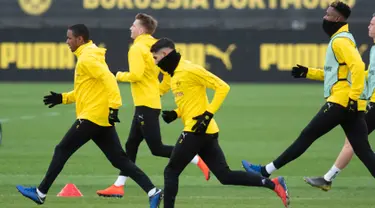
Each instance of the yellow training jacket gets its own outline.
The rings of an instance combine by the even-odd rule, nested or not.
[[[338,62],[341,63],[345,63],[345,65],[340,65],[338,71],[339,73],[338,78],[346,78],[349,72],[351,73],[351,79],[352,85],[350,86],[348,82],[341,81],[336,83],[331,90],[331,95],[327,98],[327,102],[331,102],[339,104],[344,107],[347,107],[349,97],[354,100],[358,100],[358,110],[363,112],[366,108],[366,101],[362,100],[359,100],[364,88],[365,74],[365,65],[359,53],[356,48],[355,44],[350,39],[346,38],[339,38],[334,39],[332,44],[332,48]],[[324,70],[312,68],[308,68],[307,78],[315,80],[324,80]],[[349,32],[348,25],[345,25],[339,29],[332,37],[341,32]]]
[[[184,131],[192,132],[192,128],[196,122],[193,117],[200,115],[206,111],[215,114],[218,110],[226,97],[230,89],[229,85],[219,78],[202,67],[181,58],[181,59],[171,79],[171,89],[174,95],[177,107],[176,111],[178,116],[182,119],[184,126]],[[212,119],[207,129],[206,133],[210,134],[217,133],[219,129],[214,119]],[[206,87],[213,89],[215,92],[214,97],[211,103],[209,103],[206,91]]]
[[[155,65],[153,57],[150,51],[151,47],[157,40],[150,35],[146,34],[142,34],[135,39],[133,44],[130,48],[128,54],[129,72],[118,72],[116,75],[116,79],[121,82],[130,82],[133,101],[135,106],[145,106],[156,109],[161,109],[161,105],[159,89],[159,85],[160,83],[158,77],[160,73],[160,69]]]
[[[116,80],[112,73],[109,70],[105,60],[105,55],[106,49],[98,47],[90,41],[89,42],[79,47],[74,53],[77,57],[77,61],[75,70],[74,85],[74,90],[67,93],[62,93],[63,99],[63,104],[76,103],[76,113],[77,119],[86,119],[100,126],[111,126],[108,121],[109,112],[109,108],[119,109],[122,104],[119,88]]]

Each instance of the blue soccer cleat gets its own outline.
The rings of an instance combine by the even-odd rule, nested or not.
[[[149,198],[150,208],[158,208],[163,198],[164,194],[162,190],[161,189],[157,189],[156,193],[150,197]]]
[[[36,187],[26,187],[19,185],[16,186],[16,187],[19,192],[24,196],[32,200],[36,203],[40,205],[44,203],[45,199],[45,197],[40,197],[37,192]]]
[[[261,169],[261,165],[256,165],[252,164],[245,160],[242,160],[242,164],[244,169],[248,172],[250,172],[258,174],[258,175],[262,175]]]

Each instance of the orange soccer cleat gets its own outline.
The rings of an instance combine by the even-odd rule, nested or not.
[[[274,190],[277,194],[282,200],[283,203],[286,208],[288,208],[290,203],[289,198],[288,190],[284,179],[283,177],[278,177],[271,180],[275,183],[275,188]]]
[[[205,179],[208,181],[210,178],[210,170],[204,161],[199,157],[199,161],[198,161],[197,165],[201,170],[205,176]]]
[[[111,186],[103,190],[98,190],[97,193],[99,196],[108,197],[112,197],[119,198],[123,197],[124,193],[124,186],[119,186],[111,185]]]

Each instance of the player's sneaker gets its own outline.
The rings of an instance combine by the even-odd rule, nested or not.
[[[288,191],[287,184],[286,186],[285,180],[282,176],[272,179],[275,185],[275,189],[274,190],[277,194],[282,200],[283,203],[286,208],[288,208],[290,203]]]
[[[329,191],[331,188],[332,182],[327,181],[322,177],[304,177],[304,180],[305,182],[313,187],[319,188],[320,189],[324,191]]]
[[[19,192],[24,196],[30,199],[36,203],[40,205],[44,203],[46,197],[41,197],[38,195],[36,187],[26,187],[19,185],[16,186],[16,187]]]
[[[161,189],[157,189],[156,193],[150,197],[149,198],[150,208],[158,208],[163,198],[164,194],[162,190]]]
[[[124,193],[124,186],[119,186],[111,185],[111,186],[103,190],[99,190],[96,192],[98,196],[108,197],[112,197],[119,198],[123,197]]]
[[[255,174],[261,175],[268,178],[269,176],[270,175],[263,174],[261,170],[262,166],[260,165],[258,165],[252,164],[245,160],[242,160],[242,165],[244,169],[248,172],[257,173]]]
[[[205,176],[205,180],[206,178],[207,182],[210,178],[210,171],[208,167],[204,161],[199,157],[199,160],[197,165],[201,170]]]

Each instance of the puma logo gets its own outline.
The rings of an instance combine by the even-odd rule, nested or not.
[[[232,65],[230,57],[233,52],[237,47],[235,44],[230,44],[227,49],[223,52],[223,51],[214,45],[210,44],[206,45],[206,54],[217,58],[220,59],[228,70],[232,70]]]

